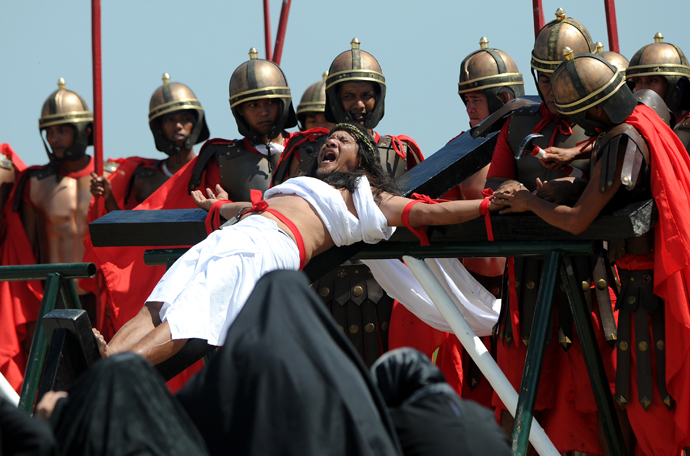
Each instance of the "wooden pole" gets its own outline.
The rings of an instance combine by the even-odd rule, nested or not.
[[[609,50],[615,52],[620,53],[619,47],[617,25],[616,13],[615,8],[615,0],[604,0],[605,5],[605,9],[607,24],[607,29],[609,45]]]
[[[273,55],[273,62],[279,65],[282,57],[282,52],[286,30],[291,0],[283,0],[281,11],[280,20],[276,38],[274,50]]]
[[[542,0],[533,0],[533,18],[535,35],[535,39],[541,29],[544,27],[545,23],[543,12],[542,4]]]
[[[102,104],[101,53],[101,9],[100,0],[92,0],[92,52],[93,84],[94,120],[93,125],[94,165],[95,171],[99,176],[103,176],[103,154],[102,123]]]
[[[271,38],[270,15],[270,7],[269,0],[263,0],[264,22],[265,39],[266,59],[268,60],[272,60]]]

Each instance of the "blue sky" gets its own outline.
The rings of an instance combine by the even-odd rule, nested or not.
[[[405,134],[417,140],[426,156],[431,154],[467,127],[468,119],[457,91],[459,64],[466,55],[477,49],[480,36],[488,36],[491,46],[503,50],[513,57],[525,77],[527,94],[536,94],[529,67],[530,54],[534,40],[531,0],[437,1],[381,0],[369,1],[293,0],[291,8],[281,65],[291,86],[295,107],[305,89],[320,78],[335,56],[348,48],[351,38],[359,37],[362,48],[378,58],[387,80],[386,114],[376,131],[383,134]],[[217,0],[102,0],[102,35],[104,150],[105,157],[163,157],[155,148],[147,121],[149,99],[166,71],[174,80],[191,86],[204,107],[212,137],[235,138],[239,135],[228,105],[228,81],[234,69],[248,58],[247,51],[254,45],[265,58],[262,0],[223,1]],[[0,81],[2,93],[0,104],[0,142],[9,142],[28,165],[48,162],[37,128],[42,103],[53,90],[59,77],[65,77],[68,88],[79,92],[93,108],[91,57],[90,0],[55,0],[5,1],[0,5]],[[669,41],[690,53],[687,2],[619,0],[616,4],[621,51],[628,59],[660,30]],[[560,1],[542,0],[547,23],[559,6],[589,29],[595,41],[602,41],[608,50],[603,0]],[[282,1],[271,0],[271,23],[275,37]]]

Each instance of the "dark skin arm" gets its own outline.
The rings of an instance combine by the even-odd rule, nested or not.
[[[110,180],[105,176],[99,176],[95,173],[91,173],[91,181],[90,192],[94,197],[103,196],[105,204],[106,211],[109,212],[122,209],[117,204],[114,197]]]
[[[509,206],[499,212],[502,214],[531,211],[550,224],[574,234],[579,234],[587,229],[605,206],[610,201],[621,186],[620,177],[623,161],[624,151],[624,143],[619,146],[616,173],[613,186],[601,193],[599,187],[599,177],[601,173],[601,161],[597,162],[591,179],[585,188],[583,193],[575,205],[571,207],[560,205],[541,199],[527,191],[521,191],[514,194],[508,194],[497,196],[497,204],[503,204]]]

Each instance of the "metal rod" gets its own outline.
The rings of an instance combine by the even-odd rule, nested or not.
[[[481,340],[474,332],[436,278],[426,263],[410,256],[404,256],[403,259],[438,309],[462,344],[485,376],[510,412],[514,413],[518,403],[518,397],[517,393],[489,353]],[[540,455],[559,456],[558,452],[551,442],[541,426],[533,419],[532,426],[532,433],[528,436]]]
[[[47,339],[41,321],[42,317],[54,309],[59,291],[61,279],[60,274],[56,273],[51,273],[47,275],[46,282],[44,289],[44,295],[42,300],[30,350],[29,357],[20,395],[19,407],[27,412],[32,413],[42,370],[45,360],[47,349]]]
[[[50,264],[28,265],[4,266],[0,266],[0,281],[40,280],[45,280],[47,275],[59,273],[62,279],[89,278],[95,276],[96,270],[96,266],[92,263],[68,263],[66,264]]]
[[[535,35],[535,39],[541,29],[544,27],[545,23],[543,12],[542,4],[542,0],[533,0],[533,18]]]
[[[571,259],[563,258],[560,273],[565,286],[576,329],[598,409],[599,418],[602,425],[611,456],[623,456],[627,454],[618,418],[611,395],[608,381],[587,306],[584,300],[582,289],[578,285]]]
[[[61,292],[61,296],[64,303],[66,309],[82,310],[81,303],[74,280],[70,279],[62,279],[60,288]]]
[[[458,243],[451,243],[435,242],[430,246],[426,247],[407,242],[388,241],[375,244],[368,244],[351,258],[356,259],[376,259],[399,258],[403,255],[409,255],[418,258],[488,257],[542,256],[544,256],[550,251],[561,250],[567,255],[573,256],[592,255],[596,250],[593,242],[589,241],[514,241]]]
[[[274,50],[273,55],[273,62],[280,65],[287,24],[291,0],[283,0],[280,17],[279,26],[277,32]]]
[[[543,360],[546,347],[547,334],[551,329],[549,324],[553,308],[553,294],[559,270],[560,261],[563,255],[561,251],[554,250],[548,253],[545,260],[537,298],[535,311],[524,368],[512,437],[512,445],[513,455],[523,456],[527,453],[529,432],[533,417],[534,406],[536,401]]]
[[[607,25],[607,30],[609,45],[609,50],[619,53],[620,52],[619,47],[617,25],[616,13],[615,6],[615,0],[604,0]]]
[[[266,56],[266,60],[272,60],[271,38],[270,15],[270,5],[269,0],[263,0],[264,26]]]
[[[15,406],[17,406],[19,402],[19,396],[11,385],[6,379],[2,373],[0,373],[0,396],[3,397],[9,401]]]
[[[103,141],[102,118],[102,83],[101,72],[102,68],[101,61],[101,7],[100,0],[92,0],[92,56],[93,78],[93,87],[94,119],[93,126],[94,164],[96,175],[103,176]]]
[[[188,250],[188,248],[174,248],[170,249],[149,249],[144,252],[144,263],[148,266],[168,265],[171,261],[174,262]]]

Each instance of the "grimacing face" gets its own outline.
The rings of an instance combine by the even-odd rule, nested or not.
[[[317,159],[317,177],[322,178],[334,172],[350,172],[356,169],[360,165],[359,150],[359,146],[354,136],[346,131],[338,130],[329,135],[319,152]]]

